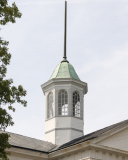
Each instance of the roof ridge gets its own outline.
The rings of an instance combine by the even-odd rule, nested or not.
[[[55,69],[52,73],[51,77],[50,78],[51,81],[53,75],[55,71]],[[56,69],[59,65],[59,69],[60,68],[59,64],[60,66],[60,62],[56,67]],[[57,72],[57,74],[58,74],[58,73]],[[56,77],[56,76],[55,75],[55,77]]]
[[[60,69],[61,63],[58,65],[60,65],[57,73],[55,77],[55,79],[58,75]]]
[[[113,129],[112,127],[111,129],[100,134],[99,135],[103,134],[118,127],[124,125],[124,122],[128,121],[128,119],[123,121],[122,121],[111,125],[103,128],[90,133],[83,136],[83,137],[94,134],[95,133],[103,130],[113,126],[116,125]],[[118,124],[119,124],[119,125],[118,126]]]
[[[70,69],[70,65],[74,71],[75,75],[76,73],[76,78],[71,76],[71,78],[73,78],[77,80],[81,81],[76,71],[73,66],[69,63],[69,71]],[[71,75],[71,74],[70,73],[70,75]]]
[[[70,77],[71,79],[72,77],[71,76],[69,66],[69,62],[68,64],[68,70]]]
[[[106,128],[113,127],[111,126],[117,125],[115,127],[109,130],[109,131],[114,129],[118,127],[123,125],[124,123],[124,122],[128,121],[128,119],[123,121],[122,121],[111,125],[102,129],[98,130],[98,131],[102,130]],[[119,124],[119,125],[118,126],[118,124]]]

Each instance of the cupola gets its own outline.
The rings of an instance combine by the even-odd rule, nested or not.
[[[58,145],[61,145],[67,142],[84,135],[84,96],[87,92],[88,90],[87,83],[81,81],[76,72],[74,68],[69,62],[67,59],[66,54],[66,36],[67,26],[66,28],[67,22],[66,23],[67,17],[67,3],[65,0],[65,10],[64,15],[65,13],[64,34],[64,54],[63,59],[60,64],[58,64],[49,80],[45,83],[41,85],[43,92],[45,96],[45,129],[46,141],[48,141]]]

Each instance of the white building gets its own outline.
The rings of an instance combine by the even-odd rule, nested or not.
[[[10,157],[9,155],[10,160],[63,160],[128,160],[128,120],[121,122],[110,126],[100,130],[94,132],[87,135],[82,136],[62,145],[56,145],[49,142],[44,141],[31,138],[24,136],[11,133],[8,133],[11,135],[10,142],[12,146],[9,150],[11,153]],[[65,135],[64,139],[67,136]]]
[[[88,92],[87,83],[80,80],[72,65],[68,61],[66,57],[66,3],[65,5],[65,16],[64,49],[64,55],[63,59],[59,65],[55,69],[50,79],[45,83],[41,86],[45,96],[45,111],[46,109],[45,118],[45,127],[46,141],[39,140],[16,134],[10,133],[10,137],[9,141],[12,147],[9,150],[12,155],[9,156],[10,160],[54,160],[91,160],[128,160],[128,120],[118,123],[94,132],[84,136],[83,130],[84,126],[83,116],[84,110],[84,95]]]

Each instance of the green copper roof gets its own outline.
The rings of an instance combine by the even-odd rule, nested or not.
[[[49,78],[51,79],[66,78],[73,78],[79,80],[80,80],[76,72],[75,71],[75,70],[71,64],[67,62],[63,62],[63,60],[55,69],[51,77]]]

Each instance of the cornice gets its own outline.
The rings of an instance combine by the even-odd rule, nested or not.
[[[27,148],[15,146],[11,146],[11,148],[10,149],[6,149],[7,152],[11,153],[11,156],[16,156],[17,155],[23,157],[36,158],[38,160],[44,159],[48,159],[48,153],[46,152],[44,152],[37,150]]]
[[[67,117],[76,119],[83,120],[83,118],[76,117],[72,115],[58,115],[56,116],[55,116],[51,118],[45,120],[45,122],[46,122],[55,118],[61,117],[62,118],[66,117],[67,119]]]
[[[80,132],[84,133],[82,132],[84,131],[79,129],[68,127],[63,128],[65,127],[61,128],[56,128],[46,131],[45,134],[50,133],[48,132],[52,132],[56,130],[72,130]]]
[[[70,83],[75,83],[81,86],[81,88],[85,88],[86,87],[88,89],[87,85],[88,84],[82,81],[76,80],[72,78],[60,78],[58,79],[52,79],[41,85],[41,87],[43,91],[44,92],[45,92],[45,88],[53,84],[53,85],[58,86],[60,86],[60,83],[64,83],[63,82],[68,84],[62,84],[64,85],[68,85],[69,82],[71,85],[75,85]],[[87,89],[85,92],[86,95],[87,91]],[[52,88],[51,86],[50,88]]]
[[[76,153],[81,152],[86,150],[90,150],[101,151],[104,153],[108,152],[109,154],[113,154],[113,153],[117,155],[128,156],[128,151],[120,150],[121,149],[112,148],[107,146],[103,146],[95,144],[88,144],[92,141],[88,141],[88,142],[85,143],[85,142],[69,147],[59,150],[55,151],[56,152],[49,153],[49,158],[51,159],[56,158],[60,158],[62,155],[62,157],[70,155]]]
[[[92,143],[94,143],[94,144],[99,142],[109,137],[113,136],[113,135],[126,129],[127,127],[128,129],[128,124],[123,125],[125,124],[122,125],[122,126],[115,128],[113,128],[113,129],[106,132],[101,135],[93,140],[92,139]]]
[[[90,150],[101,151],[102,153],[117,154],[115,155],[127,156],[128,158],[128,151],[126,151],[110,147],[106,146],[104,146],[96,144],[92,144],[92,140],[91,140],[81,143],[68,147],[58,150],[58,149],[54,151],[49,152],[51,153],[46,152],[48,153],[43,153],[42,151],[34,150],[24,148],[15,146],[12,146],[12,148],[5,150],[7,151],[14,155],[16,154],[19,155],[29,156],[29,158],[32,157],[34,157],[40,160],[41,159],[49,159],[53,160],[52,159],[64,157],[75,153],[81,152],[87,150],[92,151]],[[91,155],[88,156],[90,157],[85,157],[84,159],[94,158],[92,157],[91,156]],[[89,154],[92,154],[90,152],[89,152]]]
[[[60,82],[75,82],[82,85],[86,86],[87,84],[87,83],[82,81],[76,80],[72,78],[60,78],[58,79],[52,79],[48,81],[41,85],[42,88],[54,82],[57,82],[55,83]]]

